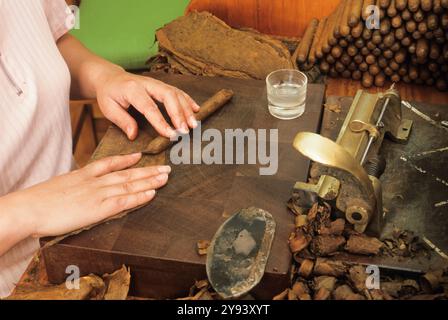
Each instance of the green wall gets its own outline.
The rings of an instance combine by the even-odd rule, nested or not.
[[[80,8],[80,28],[70,32],[79,39],[90,49],[97,54],[128,69],[144,68],[148,58],[157,52],[157,46],[154,42],[156,30],[165,24],[182,15],[190,0],[82,0]]]

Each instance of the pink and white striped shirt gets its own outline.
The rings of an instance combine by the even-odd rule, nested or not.
[[[67,22],[69,15],[64,0],[0,0],[0,196],[37,184],[53,177],[70,171],[72,163],[72,151],[69,103],[70,73],[56,45],[56,40],[68,31]],[[0,258],[0,297],[5,297],[10,293],[28,265],[32,256],[39,247],[38,240],[29,238],[21,242]]]

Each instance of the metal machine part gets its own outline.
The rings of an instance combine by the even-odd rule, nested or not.
[[[380,153],[381,146],[385,137],[397,143],[404,143],[408,140],[412,127],[412,121],[402,118],[401,99],[397,90],[392,86],[386,93],[371,94],[362,90],[358,91],[340,132],[336,142],[313,133],[301,132],[295,137],[293,145],[298,151],[318,164],[320,178],[317,184],[297,182],[294,188],[294,194],[301,206],[310,206],[319,199],[329,202],[345,215],[347,221],[354,225],[355,230],[362,233],[367,231],[377,236],[381,233],[383,213],[381,183],[379,179],[385,170],[386,164]]]

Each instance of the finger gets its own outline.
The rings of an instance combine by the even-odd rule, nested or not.
[[[166,137],[172,138],[176,136],[176,133],[166,121],[159,109],[155,103],[150,97],[146,91],[141,85],[131,82],[132,83],[127,91],[126,100],[135,107],[138,111],[144,115],[158,133]]]
[[[186,119],[190,128],[196,128],[198,125],[196,118],[195,118],[191,104],[188,101],[185,96],[183,92],[178,92],[178,98],[180,103]]]
[[[105,198],[120,196],[125,195],[134,194],[150,190],[155,190],[160,188],[164,186],[168,181],[168,174],[165,173],[149,178],[142,179],[134,181],[127,182],[103,188],[102,192],[103,192]]]
[[[138,163],[142,156],[141,152],[134,154],[122,156],[116,156],[110,157],[100,160],[94,162],[81,169],[82,173],[84,173],[89,176],[94,177],[99,177],[112,172],[122,170],[130,167]]]
[[[194,112],[196,112],[196,113],[200,111],[200,107],[189,95],[182,91],[183,94],[190,105]]]
[[[130,140],[134,140],[137,136],[138,132],[138,127],[137,123],[133,117],[117,103],[112,100],[103,103],[104,107],[103,108],[105,117],[111,121],[119,127],[127,136]]]
[[[175,90],[169,90],[163,97],[163,102],[172,122],[177,130],[183,134],[188,134],[189,130],[183,109],[179,100],[179,98]]]
[[[154,198],[156,193],[155,190],[150,190],[146,191],[133,194],[125,195],[109,198],[103,201],[101,205],[101,210],[103,213],[105,218],[118,214],[126,210],[129,210],[145,204],[149,202]]]
[[[163,174],[169,174],[171,171],[171,167],[167,166],[153,166],[149,167],[130,169],[118,172],[114,172],[106,175],[100,178],[98,182],[100,186],[110,186],[118,184],[152,177],[157,176]]]

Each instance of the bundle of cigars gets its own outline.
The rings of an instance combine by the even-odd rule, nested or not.
[[[448,0],[341,0],[340,4],[330,16],[321,20],[313,19],[310,23],[300,44],[295,51],[294,56],[301,70],[308,70],[317,65],[322,73],[335,77],[349,78],[362,81],[363,86],[368,87],[374,86],[383,87],[387,81],[423,84],[436,87],[442,91],[448,91]],[[379,15],[380,20],[375,20],[375,13]]]

